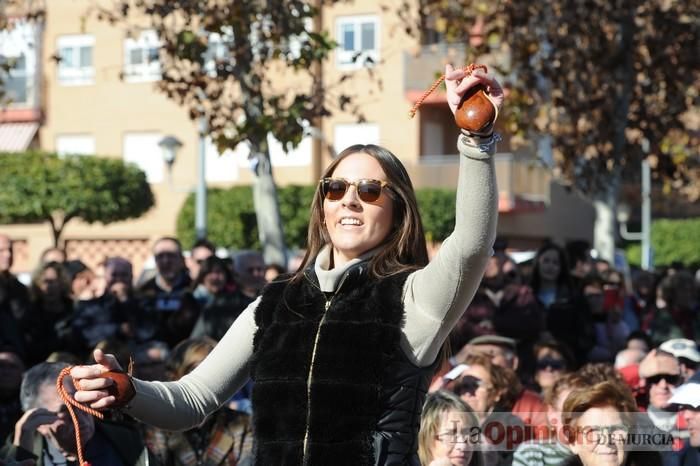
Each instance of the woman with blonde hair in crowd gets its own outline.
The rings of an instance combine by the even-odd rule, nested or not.
[[[452,393],[442,390],[429,394],[423,408],[418,439],[419,445],[418,450],[421,466],[481,466],[483,462],[481,455],[477,448],[479,427],[477,418],[467,404]]]

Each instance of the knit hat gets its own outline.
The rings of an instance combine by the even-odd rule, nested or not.
[[[666,352],[654,349],[646,355],[639,365],[639,374],[640,378],[648,378],[658,374],[679,375],[680,373],[680,367],[678,361],[674,355]]]

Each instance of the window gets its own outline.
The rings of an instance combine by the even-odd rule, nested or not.
[[[90,135],[85,135],[76,134],[72,135],[58,135],[56,138],[56,151],[59,156],[70,155],[94,155],[96,151],[95,148],[95,138]]]
[[[35,83],[36,77],[37,55],[39,51],[37,45],[37,28],[35,24],[9,19],[12,26],[5,30],[0,31],[0,65],[9,65],[9,71],[0,71],[0,77],[5,94],[2,104],[8,104],[12,107],[31,107],[35,105],[37,100]]]
[[[334,127],[334,149],[337,154],[353,144],[379,144],[379,125],[366,123],[364,124],[339,124]]]
[[[373,64],[378,62],[379,58],[379,22],[377,16],[371,15],[366,16],[342,17],[336,20],[337,40],[339,44],[337,50],[337,62],[339,67],[351,69]]]
[[[210,138],[207,138],[205,148],[205,178],[207,182],[229,182],[236,181],[239,177],[239,167],[236,161],[237,154],[231,150],[227,150],[220,154]],[[239,145],[244,147],[244,144]]]
[[[155,31],[154,30],[143,31],[135,38],[129,38],[125,39],[124,44],[125,60],[124,58],[124,77],[127,82],[143,82],[159,80],[161,76],[161,70],[159,60],[159,54],[160,42]]]
[[[163,181],[164,162],[162,156],[162,151],[157,143],[162,139],[161,133],[127,133],[124,135],[123,148],[123,157],[124,161],[133,163],[143,170],[147,177],[148,183],[158,183]]]
[[[8,63],[10,67],[9,71],[3,78],[3,85],[6,97],[12,104],[24,104],[28,103],[28,90],[27,67],[25,55],[21,55],[18,57],[0,57],[0,64]]]
[[[58,66],[58,79],[60,84],[65,85],[85,85],[94,83],[93,49],[94,47],[94,37],[90,35],[73,35],[71,36],[63,36],[58,38],[58,52],[60,60]]]

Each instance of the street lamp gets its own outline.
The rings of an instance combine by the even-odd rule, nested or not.
[[[189,192],[195,191],[195,229],[197,239],[205,239],[207,234],[206,216],[206,201],[205,159],[206,143],[205,145],[206,124],[206,120],[200,117],[199,140],[198,163],[198,180],[196,189],[186,189]],[[176,159],[177,153],[183,144],[175,136],[167,135],[158,142],[158,146],[161,148],[163,159],[168,169],[168,177],[169,183],[172,188],[172,167]]]
[[[158,142],[158,146],[161,148],[163,159],[167,166],[169,171],[171,170],[174,163],[176,159],[177,153],[182,146],[182,142],[175,137],[168,135],[163,138]]]
[[[619,226],[620,237],[628,241],[641,241],[642,267],[643,270],[650,270],[652,266],[651,227],[651,183],[650,166],[646,159],[642,161],[642,188],[641,192],[642,210],[642,223],[640,232],[628,232],[627,223],[631,216],[631,209],[629,205],[622,202],[618,203],[616,215]]]

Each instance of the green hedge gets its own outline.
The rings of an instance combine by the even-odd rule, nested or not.
[[[236,249],[260,249],[256,219],[253,205],[252,188],[248,186],[239,186],[226,189],[208,189],[207,220],[209,239],[219,246]],[[304,248],[306,239],[309,219],[309,210],[315,187],[293,185],[278,188],[278,197],[287,246],[291,248]],[[443,189],[423,189],[416,192],[427,238],[433,241],[441,241],[450,234],[454,226],[455,191]],[[187,249],[195,240],[194,221],[194,195],[190,195],[180,211],[177,220],[177,235]]]
[[[693,267],[700,265],[700,219],[669,220],[664,219],[652,222],[651,240],[653,251],[653,261],[655,266],[666,266],[674,262],[680,262],[686,266]],[[641,265],[641,247],[640,243],[634,243],[626,249],[627,258],[630,264],[637,266]]]

